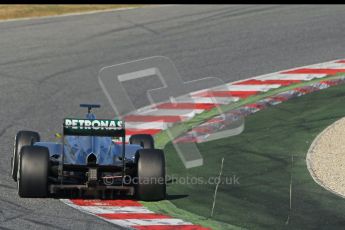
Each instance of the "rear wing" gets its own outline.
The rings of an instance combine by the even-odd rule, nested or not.
[[[94,119],[85,119],[69,118],[65,118],[63,125],[63,135],[86,136],[98,136],[121,137],[125,137],[125,125],[124,121],[120,120],[116,120]]]

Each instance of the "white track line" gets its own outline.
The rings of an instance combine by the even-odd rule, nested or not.
[[[183,221],[184,220],[171,218],[166,218],[164,219],[135,219],[111,220],[112,219],[108,220],[108,221],[117,225],[124,226],[124,227],[135,226],[140,225],[138,226],[153,225],[192,225],[192,223]]]
[[[146,110],[148,111],[138,113],[137,115],[145,115],[160,116],[164,116],[168,115],[173,116],[181,116],[190,118],[195,116],[195,115],[204,111],[203,109],[192,109],[188,110],[184,109],[149,109],[151,110]]]
[[[171,124],[160,121],[158,122],[126,122],[125,124],[126,128],[137,129],[158,129],[163,130],[171,126]]]
[[[325,63],[316,64],[308,66],[308,68],[323,69],[344,69],[345,67],[345,63],[329,62]]]
[[[260,80],[295,80],[308,81],[317,78],[322,78],[328,75],[326,74],[276,74],[272,75],[268,75],[256,77],[255,79]]]
[[[96,214],[100,214],[119,213],[153,213],[153,212],[142,206],[97,206],[87,206],[69,205],[75,208],[80,209],[89,213]]]
[[[278,88],[282,85],[276,84],[272,84],[260,85],[256,85],[244,84],[234,85],[228,84],[227,87],[228,90],[231,91],[255,91],[268,92],[266,91],[273,89]]]
[[[179,103],[204,103],[223,104],[229,104],[229,103],[238,101],[240,99],[239,97],[235,97],[229,98],[231,97],[223,98],[219,98],[221,97],[215,98],[217,97],[211,98],[200,97],[198,96],[193,95],[184,97],[178,98],[176,98],[176,102]]]

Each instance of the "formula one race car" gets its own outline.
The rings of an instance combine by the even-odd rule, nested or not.
[[[19,131],[15,137],[12,161],[12,178],[18,183],[18,192],[20,197],[43,197],[63,191],[94,192],[116,192],[116,194],[134,195],[141,200],[159,200],[164,199],[166,194],[165,173],[165,159],[163,151],[154,148],[154,141],[151,135],[143,134],[132,135],[129,139],[129,145],[125,141],[125,123],[120,120],[109,120],[99,119],[91,112],[91,108],[99,108],[99,105],[83,104],[79,106],[89,108],[85,119],[64,118],[62,143],[40,141],[40,136],[37,132],[27,131]],[[121,142],[115,141],[115,137]]]

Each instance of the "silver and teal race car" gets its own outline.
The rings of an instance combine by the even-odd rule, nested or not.
[[[37,132],[29,131],[19,131],[15,137],[12,161],[12,178],[17,182],[19,197],[46,197],[52,194],[58,194],[62,191],[75,191],[81,194],[85,193],[100,192],[105,193],[109,192],[119,194],[132,195],[141,200],[159,200],[164,199],[166,194],[165,171],[165,159],[163,150],[154,149],[154,141],[152,136],[147,134],[140,134],[132,135],[129,139],[129,145],[125,141],[126,132],[124,120],[112,120],[96,119],[95,114],[91,113],[91,109],[100,107],[99,105],[83,104],[81,106],[89,109],[85,119],[69,118],[64,119],[61,143],[40,141],[40,136]]]

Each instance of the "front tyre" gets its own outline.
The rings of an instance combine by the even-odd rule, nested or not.
[[[29,131],[19,131],[15,137],[14,144],[13,155],[11,159],[11,176],[15,182],[16,180],[17,182],[17,174],[18,168],[19,154],[21,150],[22,147],[28,145],[32,145],[36,142],[39,142],[40,140],[40,136],[37,132]]]
[[[21,150],[19,155],[18,174],[18,178],[17,182],[18,186],[18,193],[20,197],[47,197],[48,193],[48,183],[49,161],[49,152],[48,148],[39,146],[24,146]]]
[[[161,200],[165,199],[166,194],[165,171],[165,162],[164,151],[157,149],[142,149],[138,151],[136,156],[137,168],[137,180],[135,184],[135,190],[137,199],[147,201],[154,201]]]

